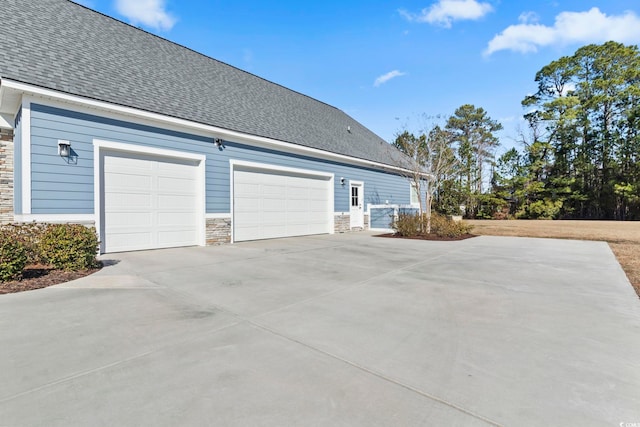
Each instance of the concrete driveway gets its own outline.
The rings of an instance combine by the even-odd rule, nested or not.
[[[431,242],[375,238],[365,233],[252,242],[220,247],[161,250],[104,256],[108,266],[93,276],[43,290],[0,296],[0,426],[161,426],[194,425],[328,426],[501,425],[616,426],[640,422],[640,303],[606,243],[515,238],[481,237],[459,242]]]

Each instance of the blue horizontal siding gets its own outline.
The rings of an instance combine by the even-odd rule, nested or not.
[[[58,182],[39,180],[33,183],[32,187],[32,191],[57,191],[76,192],[80,192],[85,193],[93,191],[93,183],[65,183],[62,185]]]
[[[364,181],[364,202],[374,204],[389,203],[404,204],[409,203],[410,194],[408,181],[400,176],[372,169],[298,155],[226,141],[224,150],[217,149],[210,138],[143,125],[32,103],[31,114],[32,155],[31,159],[32,195],[32,213],[67,213],[88,214],[93,213],[93,160],[93,140],[97,139],[206,155],[206,212],[211,213],[230,213],[230,159],[303,169],[334,174],[335,212],[349,211],[349,180]],[[71,162],[59,156],[57,143],[59,139],[70,141],[74,156]],[[340,185],[340,177],[345,177],[345,186]]]
[[[334,187],[335,203],[334,208],[336,212],[345,212],[349,210],[350,195],[349,190],[349,180],[364,182],[364,204],[372,204],[392,203],[399,204],[408,204],[410,196],[409,183],[405,178],[395,175],[363,167],[343,164],[326,160],[312,158],[304,156],[288,154],[269,149],[253,147],[238,143],[228,142],[224,151],[226,157],[235,159],[288,167],[298,168],[331,173],[335,174]],[[225,168],[216,170],[216,181],[221,181],[228,194],[229,182],[229,166]],[[223,205],[223,209],[229,209],[229,199],[227,195],[227,203]],[[345,177],[345,186],[340,184],[340,177]]]
[[[391,224],[393,220],[394,212],[394,208],[376,208],[370,210],[370,227],[380,229],[387,229],[391,228]]]

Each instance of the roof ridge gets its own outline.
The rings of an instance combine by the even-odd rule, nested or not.
[[[288,91],[302,96],[335,109],[344,113],[344,111],[337,107],[298,91],[287,87],[282,84],[269,80],[263,77],[217,59],[184,45],[146,30],[140,27],[133,25],[84,5],[73,0],[66,0],[67,2],[85,9],[93,13],[100,15],[118,23],[123,24],[135,30],[137,30],[161,40],[167,42],[205,58],[209,60],[214,61],[223,65],[234,69],[253,77],[257,78],[266,82],[280,87]]]

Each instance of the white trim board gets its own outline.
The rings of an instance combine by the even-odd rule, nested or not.
[[[2,87],[23,92],[35,96],[42,100],[43,104],[63,106],[74,105],[77,110],[79,106],[89,114],[101,114],[110,113],[116,115],[118,119],[132,122],[173,128],[185,132],[189,132],[205,136],[217,137],[232,141],[294,153],[372,168],[393,173],[407,171],[402,168],[377,162],[335,153],[319,149],[259,136],[247,134],[241,132],[167,116],[155,113],[61,92],[6,79],[2,79]]]
[[[204,215],[206,219],[231,219],[232,217],[231,213],[208,213]]]
[[[17,222],[35,222],[58,223],[95,223],[95,216],[92,214],[16,214],[13,219]]]
[[[260,169],[268,171],[272,171],[293,173],[297,174],[321,177],[330,178],[332,181],[335,175],[335,174],[327,172],[323,172],[306,169],[289,167],[246,161],[238,160],[234,159],[230,159],[229,161],[232,168],[236,166],[245,167],[253,169]]]
[[[22,100],[22,113],[20,125],[22,130],[21,135],[21,152],[22,166],[21,170],[22,206],[22,214],[31,214],[31,188],[32,186],[31,177],[31,103],[29,97],[25,96]]]
[[[233,223],[234,205],[234,170],[236,166],[259,170],[281,172],[320,177],[329,179],[329,188],[328,205],[329,219],[329,234],[335,234],[335,219],[334,215],[335,195],[334,186],[335,174],[331,173],[305,169],[288,167],[262,163],[229,159],[230,166],[229,170],[230,176],[230,200],[231,218]],[[231,243],[235,243],[234,236],[234,226],[232,222],[231,231]]]
[[[198,241],[199,246],[206,246],[206,229],[205,208],[206,204],[205,183],[205,171],[206,155],[163,149],[152,147],[121,143],[102,140],[98,139],[93,139],[94,153],[94,203],[95,223],[96,231],[100,237],[103,233],[102,206],[102,171],[100,166],[102,153],[105,151],[132,153],[160,157],[198,161],[198,185],[200,189],[198,197],[198,209],[201,213],[199,217],[197,226],[200,230]],[[104,243],[100,244],[100,253],[104,253]]]

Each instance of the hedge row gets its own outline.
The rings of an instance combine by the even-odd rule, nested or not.
[[[462,236],[470,233],[473,227],[463,221],[455,221],[441,214],[433,212],[431,216],[431,234],[443,237],[448,237],[452,238]],[[400,213],[391,225],[396,234],[405,237],[413,237],[427,234],[426,231],[427,218],[426,214],[410,214]]]
[[[75,271],[96,267],[98,263],[96,258],[99,242],[95,229],[76,224],[48,224],[29,223],[25,224],[12,224],[0,226],[0,281],[8,281],[20,278],[26,265],[37,264],[50,265],[57,269]]]

